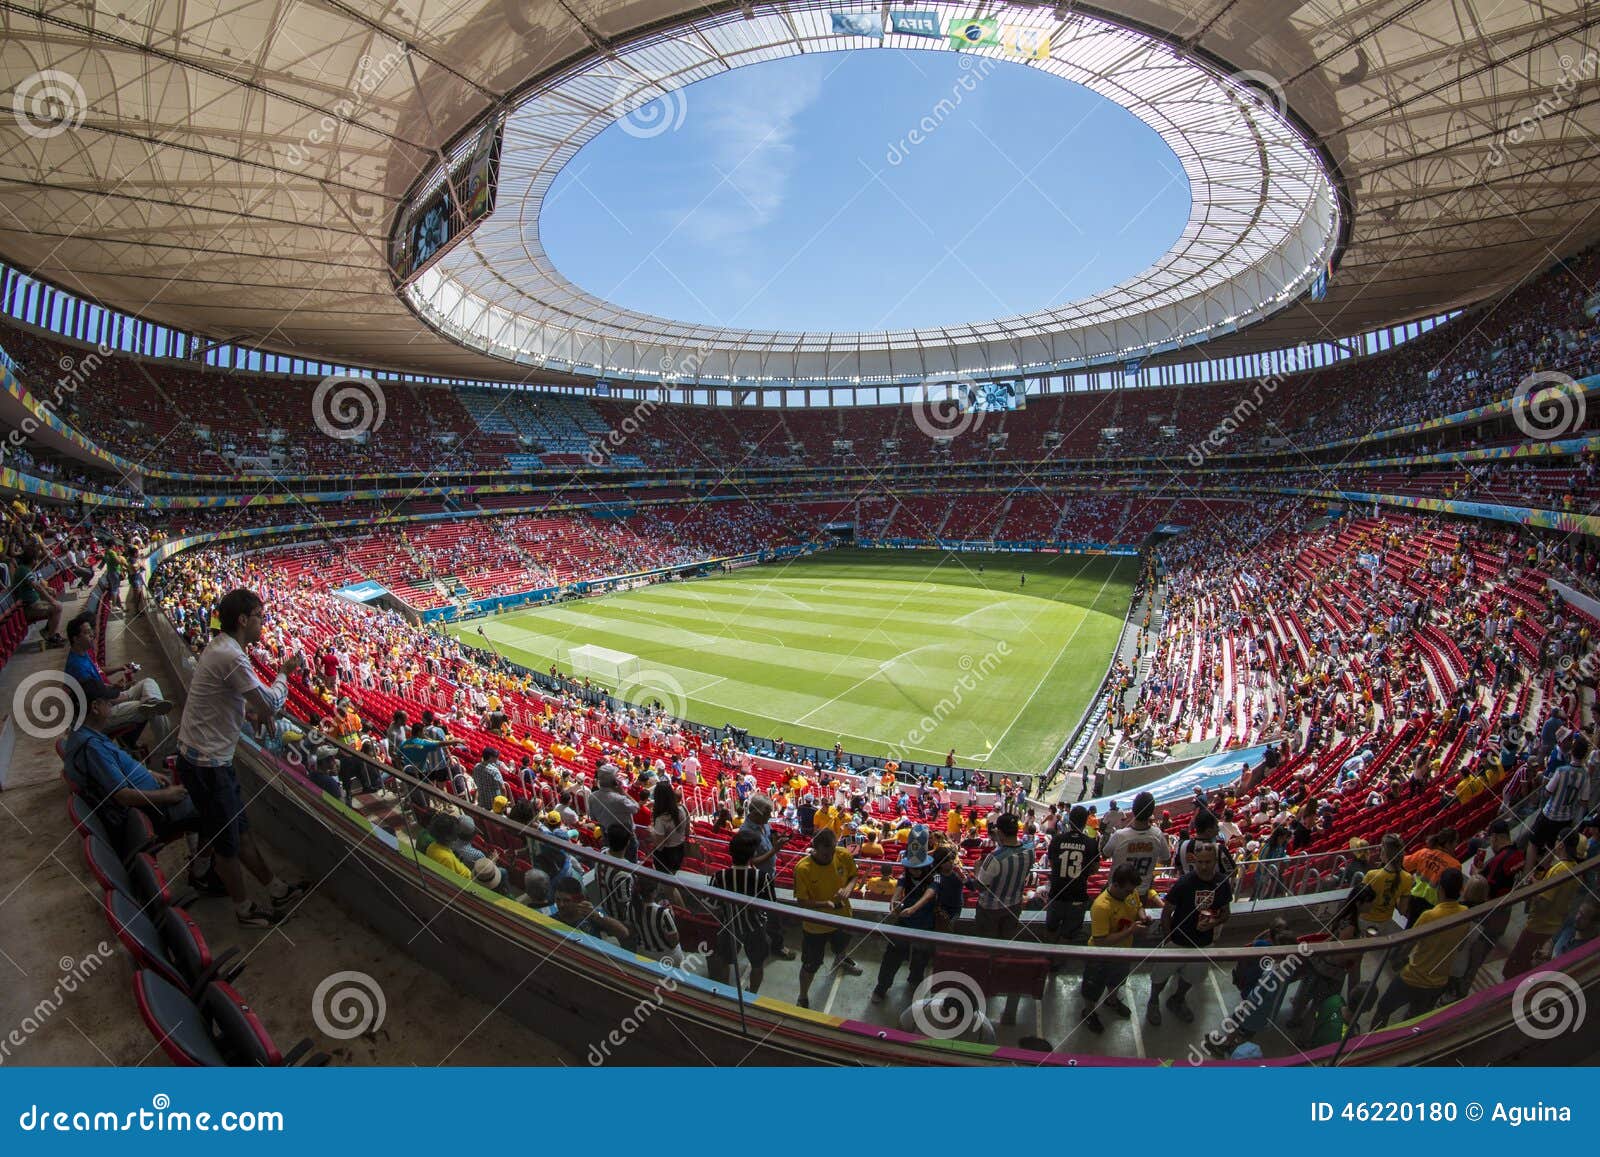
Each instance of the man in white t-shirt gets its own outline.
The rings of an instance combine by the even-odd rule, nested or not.
[[[691,752],[683,759],[681,767],[683,782],[690,786],[698,786],[701,781],[701,765],[695,754]]]
[[[242,588],[223,596],[216,611],[221,627],[197,661],[179,728],[177,771],[199,814],[198,832],[202,852],[212,852],[217,876],[234,902],[238,923],[245,928],[269,928],[283,918],[307,889],[303,883],[284,883],[273,874],[250,835],[243,797],[232,764],[247,713],[259,722],[270,721],[282,708],[288,696],[288,678],[304,664],[298,651],[287,653],[270,688],[261,683],[246,650],[260,641],[265,616],[261,598]],[[247,868],[268,890],[270,909],[253,903],[246,890],[242,868]]]
[[[1138,793],[1133,802],[1131,825],[1112,833],[1106,838],[1102,851],[1103,856],[1112,860],[1112,871],[1126,863],[1140,872],[1140,895],[1152,893],[1155,867],[1168,865],[1171,861],[1171,849],[1166,836],[1151,821],[1155,806],[1154,796],[1147,791]]]

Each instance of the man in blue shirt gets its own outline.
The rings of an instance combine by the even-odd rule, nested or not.
[[[151,771],[105,735],[119,693],[102,682],[91,682],[82,687],[87,706],[85,717],[64,742],[63,756],[69,775],[82,785],[110,821],[119,821],[123,809],[138,807],[146,811],[160,837],[184,828],[185,813],[194,812],[186,789]]]
[[[107,723],[108,730],[118,731],[135,724],[145,724],[149,749],[153,752],[158,750],[171,732],[171,725],[166,717],[173,708],[154,679],[135,679],[138,668],[131,664],[103,672],[94,658],[96,640],[95,617],[89,614],[79,614],[67,626],[69,649],[65,663],[65,671],[84,685],[99,684],[116,692]]]
[[[427,737],[424,723],[419,721],[411,726],[410,736],[401,746],[400,753],[405,769],[420,778],[429,779],[448,777],[447,755],[442,755],[448,747],[459,745],[464,741]],[[438,771],[441,757],[445,760],[442,772]]]

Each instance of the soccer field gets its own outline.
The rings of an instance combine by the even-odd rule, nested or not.
[[[1052,758],[1104,675],[1127,608],[1138,561],[1097,556],[933,553],[839,550],[794,561],[468,622],[452,628],[463,642],[481,647],[480,626],[499,653],[539,671],[565,662],[570,647],[591,644],[639,656],[643,671],[611,690],[632,701],[660,698],[670,711],[716,727],[730,722],[762,736],[874,754],[939,762],[953,746],[960,764],[1003,770],[1039,772]]]

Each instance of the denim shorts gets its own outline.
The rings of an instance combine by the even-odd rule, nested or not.
[[[179,754],[177,764],[179,779],[195,804],[199,819],[197,831],[202,851],[230,858],[237,857],[240,847],[240,838],[249,828],[238,780],[232,766],[204,767],[195,765]]]

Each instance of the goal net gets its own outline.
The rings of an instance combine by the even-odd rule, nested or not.
[[[570,649],[568,653],[568,666],[574,677],[579,679],[588,678],[614,689],[639,672],[642,661],[635,655],[592,645],[581,645]]]

